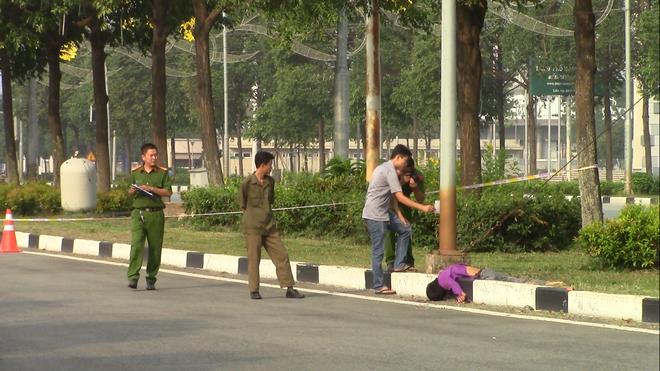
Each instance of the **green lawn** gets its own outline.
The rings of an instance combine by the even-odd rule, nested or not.
[[[640,271],[616,271],[595,269],[593,259],[577,250],[558,253],[526,254],[470,253],[471,265],[478,267],[488,267],[508,275],[549,280],[560,280],[578,290],[593,291],[607,293],[645,295],[659,297],[659,274],[658,270]],[[359,245],[342,240],[295,237],[285,237],[284,241],[291,260],[321,264],[348,266],[366,268],[370,267],[370,245]],[[103,221],[51,222],[15,222],[17,231],[48,235],[123,243],[130,243],[129,219],[124,219]],[[242,235],[236,232],[198,232],[182,226],[174,220],[168,220],[163,247],[229,255],[245,256],[244,241]],[[424,257],[427,251],[417,248],[413,253],[417,260],[417,267],[424,271]]]

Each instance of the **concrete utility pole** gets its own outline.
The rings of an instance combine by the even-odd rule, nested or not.
[[[456,75],[457,61],[456,49],[457,43],[456,1],[443,1],[442,6],[441,89],[440,180],[439,199],[440,203],[439,214],[439,246],[438,255],[427,255],[427,273],[436,273],[440,270],[454,263],[462,261],[462,253],[457,251],[456,236],[456,147],[457,103],[457,79]]]
[[[37,179],[38,167],[38,153],[39,139],[37,109],[37,100],[36,96],[37,88],[37,80],[31,77],[28,84],[28,112],[27,135],[27,152],[26,156],[27,168],[27,179],[28,181]]]
[[[368,17],[366,24],[366,157],[366,178],[369,182],[374,169],[378,166],[381,153],[381,134],[380,130],[381,112],[380,67],[379,38],[379,7],[378,0],[372,0],[371,13]]]
[[[624,143],[625,153],[625,170],[624,193],[629,195],[632,194],[632,132],[633,128],[632,115],[632,97],[631,64],[631,7],[630,0],[626,0],[625,3],[625,96],[626,107],[625,124],[625,139]]]
[[[230,172],[229,136],[228,131],[229,131],[228,118],[228,81],[227,58],[227,42],[226,35],[227,33],[226,26],[223,26],[223,79],[224,85],[223,89],[224,93],[224,124],[223,147],[223,151],[224,173],[225,179],[228,179]],[[239,161],[242,161],[242,152],[239,155]],[[222,16],[225,17],[225,13],[223,12]]]
[[[334,110],[334,157],[348,158],[349,156],[349,107],[349,73],[347,65],[348,24],[344,9],[339,11],[339,21],[337,27],[337,57],[335,73]]]
[[[566,122],[566,143],[567,151],[566,155],[567,163],[567,178],[570,182],[572,177],[571,175],[572,161],[571,138],[572,106],[572,97],[567,95]]]

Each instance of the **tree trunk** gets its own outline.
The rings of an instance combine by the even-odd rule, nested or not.
[[[108,192],[110,189],[110,169],[109,158],[108,127],[108,114],[107,109],[108,97],[106,93],[105,74],[105,60],[107,55],[104,50],[106,41],[101,29],[103,22],[95,15],[89,23],[91,31],[88,36],[91,46],[94,101],[96,116],[96,156],[97,178],[97,192]]]
[[[0,48],[0,71],[2,72],[3,108],[4,131],[5,137],[5,146],[7,169],[7,182],[15,185],[19,185],[19,180],[18,165],[16,153],[16,147],[13,114],[12,89],[11,84],[11,73],[10,62],[8,54],[4,48]]]
[[[578,166],[583,167],[592,165],[597,163],[596,138],[594,108],[594,76],[596,71],[595,54],[595,18],[591,0],[576,0],[574,5],[575,33],[577,56],[576,80],[575,89],[577,134]],[[579,181],[582,211],[582,225],[585,226],[597,222],[603,222],[601,194],[597,168],[579,171]]]
[[[325,165],[325,149],[324,126],[324,120],[325,119],[322,118],[318,119],[318,131],[319,153],[319,172],[322,171]]]
[[[243,147],[242,146],[242,127],[241,123],[242,119],[242,112],[238,112],[237,119],[235,124],[237,132],[238,159],[238,175],[243,178],[244,174],[244,166],[243,161],[244,159],[242,151]],[[226,171],[229,173],[229,170]]]
[[[608,83],[610,79],[606,79],[605,74],[603,74],[604,98],[604,114],[605,136],[606,177],[606,181],[612,181],[613,177],[612,173],[613,169],[612,142],[612,134],[611,125],[612,121],[611,108],[611,92]]]
[[[152,57],[152,131],[154,144],[162,153],[166,153],[167,143],[166,104],[166,72],[165,67],[166,61],[165,54],[166,40],[171,30],[166,24],[166,19],[169,6],[169,0],[154,0],[152,8],[152,14],[151,21],[153,28],[153,35],[150,50]],[[168,164],[168,156],[158,156],[158,165],[165,167],[175,168],[173,164]]]
[[[457,31],[458,36],[457,51],[457,65],[458,103],[460,134],[461,184],[466,185],[481,183],[480,119],[479,114],[480,87],[482,71],[482,62],[479,44],[480,33],[483,26],[488,3],[484,0],[480,0],[473,5],[457,5],[457,16],[458,20]],[[481,189],[477,188],[472,192],[476,197],[480,197]]]
[[[414,115],[412,119],[413,121],[413,153],[415,160],[415,161],[419,161],[419,156],[418,145],[419,137],[418,116]]]
[[[209,14],[207,14],[206,0],[192,0],[195,17],[195,26],[194,33],[196,49],[197,77],[197,83],[199,110],[199,115],[203,148],[209,184],[213,186],[223,186],[224,182],[218,154],[217,139],[214,120],[214,112],[211,81],[209,47],[209,33],[212,26],[217,18],[221,13],[221,9],[215,9]]]
[[[649,101],[648,96],[644,95],[642,103],[642,117],[643,137],[644,143],[645,163],[646,173],[652,176],[653,174],[653,167],[652,162],[650,133],[649,122]]]
[[[61,80],[60,59],[60,51],[61,45],[60,41],[51,38],[48,42],[47,51],[49,84],[48,101],[48,120],[52,142],[53,156],[52,173],[53,171],[53,186],[58,190],[60,186],[60,167],[64,160],[65,145],[63,139],[62,128],[60,114],[60,84]],[[58,31],[54,31],[56,35]]]
[[[528,174],[537,174],[537,169],[536,165],[537,163],[536,138],[536,126],[535,103],[535,99],[533,95],[528,91],[528,101],[526,109],[527,117],[527,127],[528,125],[527,142],[528,170]]]
[[[80,152],[79,145],[79,137],[80,139],[79,133],[79,129],[77,125],[70,125],[70,127],[74,133],[73,144],[73,150],[76,151]],[[82,157],[80,153],[79,152],[79,157]]]

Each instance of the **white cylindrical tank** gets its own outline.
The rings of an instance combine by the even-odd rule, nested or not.
[[[94,209],[97,203],[96,186],[96,166],[95,162],[85,159],[77,158],[70,158],[61,165],[60,170],[61,200],[62,208],[66,211],[74,212],[77,211],[89,211]]]

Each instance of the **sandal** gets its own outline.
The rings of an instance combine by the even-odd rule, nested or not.
[[[392,272],[400,273],[407,272],[416,272],[416,269],[413,267],[408,265],[404,265],[404,267],[399,269],[393,269]]]
[[[375,294],[378,295],[391,295],[396,294],[396,291],[388,288],[387,286],[384,286],[380,289],[375,291]]]

